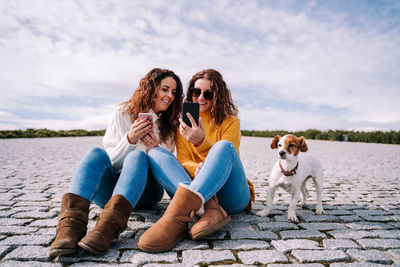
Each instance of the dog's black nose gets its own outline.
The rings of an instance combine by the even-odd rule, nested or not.
[[[280,151],[279,154],[281,157],[285,155],[285,151]]]

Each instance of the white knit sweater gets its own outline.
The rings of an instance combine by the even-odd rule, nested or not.
[[[111,120],[108,125],[105,135],[103,139],[103,145],[111,160],[113,166],[116,173],[120,173],[122,168],[123,162],[125,158],[128,153],[134,150],[139,149],[146,152],[145,145],[138,141],[137,144],[133,144],[129,143],[127,136],[132,124],[130,117],[127,113],[122,113],[123,111],[121,105],[114,110]],[[158,139],[159,137],[159,133],[158,116],[151,109],[147,112],[153,114],[154,130],[155,134]],[[166,143],[161,143],[160,146],[166,148],[173,153],[175,148],[175,141],[171,138],[170,142]]]

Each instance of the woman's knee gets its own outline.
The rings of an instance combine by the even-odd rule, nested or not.
[[[156,147],[151,149],[150,149],[148,153],[148,156],[150,159],[154,159],[156,161],[162,157],[164,157],[171,154],[171,152],[164,148],[160,147]]]
[[[223,150],[221,151],[230,150],[235,150],[235,148],[232,142],[225,140],[221,140],[217,142],[213,145],[213,147],[212,148],[216,150]]]
[[[110,161],[109,157],[106,151],[98,147],[94,147],[87,152],[84,158],[91,161],[96,161],[103,162]]]
[[[122,166],[125,166],[130,163],[135,162],[137,162],[141,164],[147,164],[147,156],[145,152],[141,150],[135,150],[133,151],[128,153],[125,158],[124,161],[124,165]]]

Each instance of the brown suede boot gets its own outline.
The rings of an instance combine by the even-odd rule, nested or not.
[[[225,211],[219,204],[215,194],[212,198],[207,201],[204,205],[204,213],[196,223],[192,227],[190,231],[191,236],[193,240],[196,240],[206,236],[215,232],[230,223],[232,220],[228,214]]]
[[[86,233],[88,220],[89,207],[90,203],[87,199],[72,193],[67,193],[62,196],[61,210],[59,216],[59,221],[57,225],[57,232],[56,237],[50,248],[49,257],[51,258],[76,252],[78,248],[77,244]]]
[[[184,185],[180,184],[173,198],[163,216],[151,227],[142,235],[137,243],[138,248],[143,251],[150,252],[162,252],[170,250],[177,245],[177,243],[184,239],[187,235],[188,227],[188,222],[193,221],[194,214],[203,206],[203,199],[200,194],[194,192],[185,187]]]
[[[122,231],[126,228],[129,217],[132,211],[132,206],[128,200],[122,195],[118,194],[111,197],[111,198],[105,206],[99,217],[99,219],[94,229],[81,240],[78,245],[91,253],[98,255],[105,254],[113,241]]]

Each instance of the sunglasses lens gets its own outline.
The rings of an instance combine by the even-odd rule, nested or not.
[[[210,90],[206,90],[208,91],[203,91],[203,97],[207,100],[211,100],[213,97],[213,92]],[[202,93],[201,89],[195,88],[191,88],[192,96],[198,98]]]
[[[193,88],[191,89],[192,93],[192,97],[193,96],[197,98],[201,95],[201,91],[202,90]]]
[[[206,100],[211,100],[213,97],[213,92],[209,90],[208,90],[204,92],[203,95]]]

